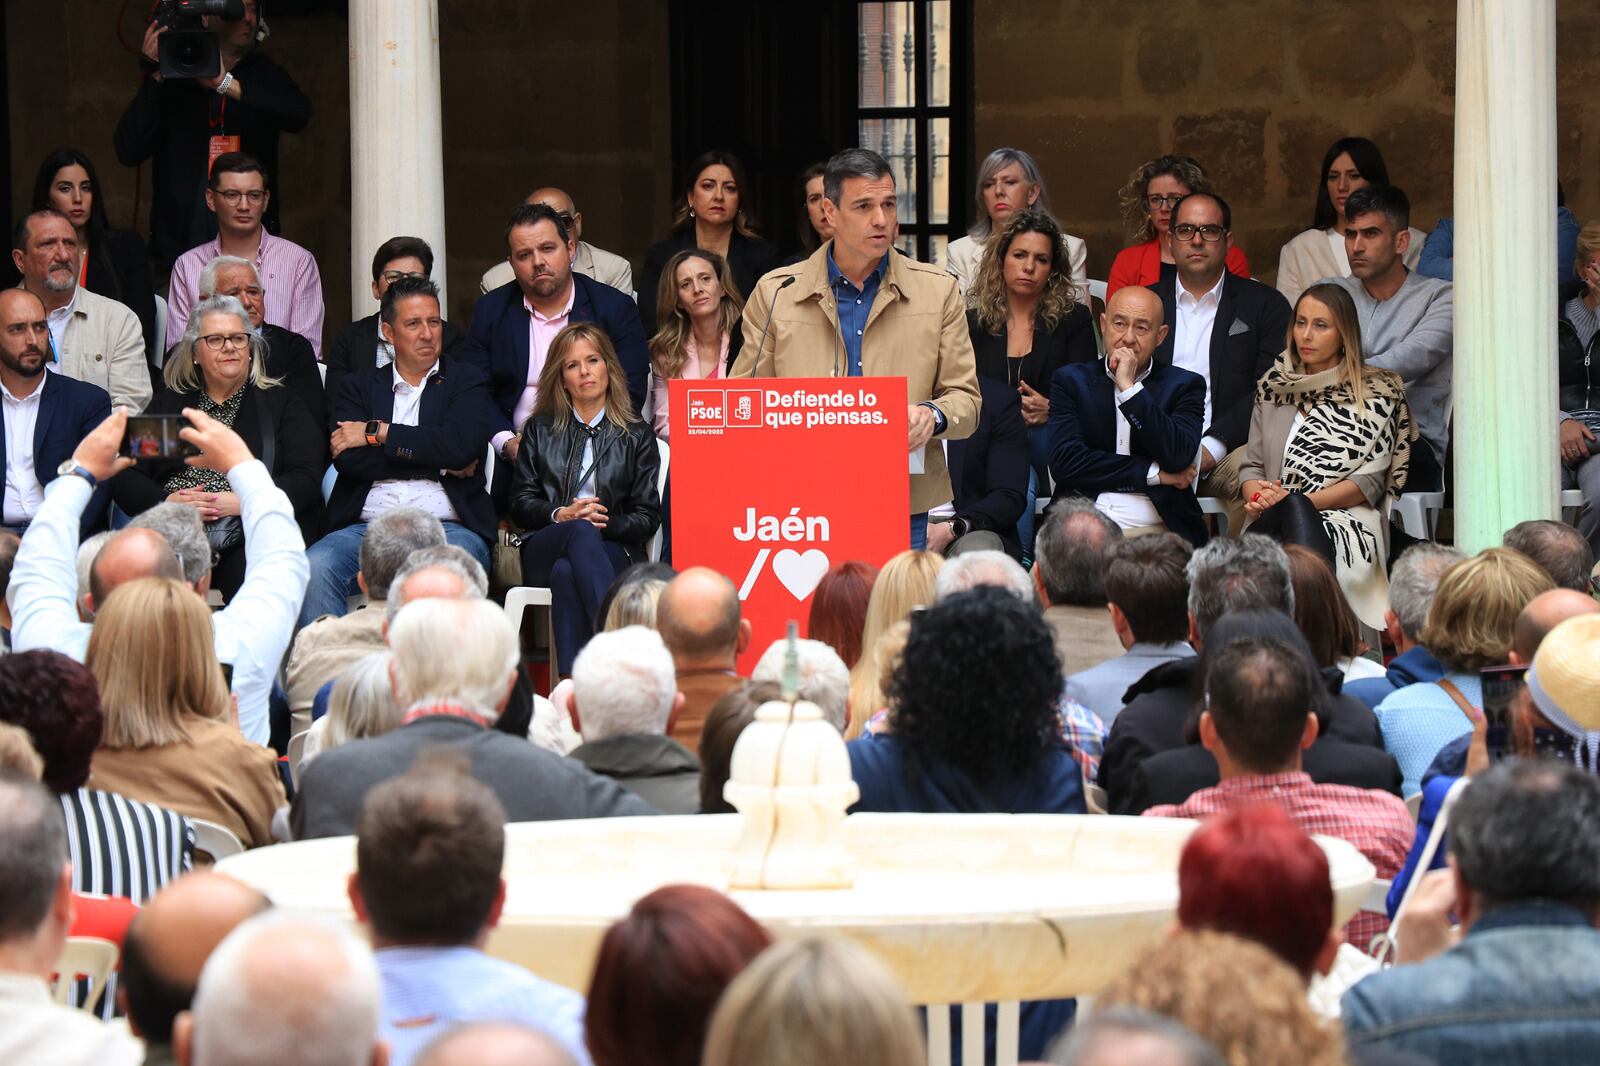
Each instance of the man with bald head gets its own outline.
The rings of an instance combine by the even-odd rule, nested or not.
[[[1152,360],[1168,334],[1160,298],[1149,289],[1128,285],[1112,295],[1100,320],[1108,355],[1103,362],[1071,364],[1058,370],[1052,378],[1049,421],[1051,465],[1057,496],[1086,496],[1129,537],[1168,529],[1198,546],[1207,540],[1202,515],[1191,486],[1196,475],[1205,408],[1206,382],[1199,374]]]
[[[416,1066],[578,1066],[576,1060],[553,1039],[540,1031],[526,1026],[496,1022],[483,1022],[459,1026],[431,1042],[414,1061]]]
[[[144,1066],[168,1066],[176,1061],[171,1045],[173,1025],[177,1015],[190,1008],[203,965],[219,942],[238,925],[272,906],[262,893],[226,876],[206,870],[184,875],[148,900],[130,925],[121,952],[118,1004],[134,1034],[145,1040],[147,1049]]]
[[[681,572],[663,590],[657,608],[657,628],[674,660],[678,689],[685,701],[671,728],[671,738],[697,754],[701,731],[712,706],[729,691],[743,683],[736,669],[738,656],[748,647],[752,632],[750,622],[741,618],[738,591],[729,579],[708,567],[694,567]]]
[[[625,259],[582,240],[583,217],[566,191],[554,187],[542,187],[531,192],[524,200],[524,204],[545,204],[565,219],[576,245],[572,270],[634,296],[631,264]],[[480,281],[480,291],[485,294],[514,280],[515,274],[508,259],[497,263],[484,272]]]

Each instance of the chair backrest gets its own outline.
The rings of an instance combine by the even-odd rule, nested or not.
[[[1405,804],[1412,819],[1414,824],[1418,823],[1423,799],[1423,792],[1419,792],[1406,799]]]
[[[153,363],[159,369],[163,367],[166,349],[166,335],[169,318],[168,301],[158,293],[153,296],[155,307],[155,350],[152,354]]]
[[[658,450],[659,461],[658,482],[658,498],[664,497],[667,480],[670,457],[670,449],[667,442],[658,438],[656,442]],[[660,561],[661,549],[665,530],[659,526],[649,545],[648,557],[652,561]]]
[[[298,787],[299,781],[299,770],[303,757],[309,730],[305,730],[292,736],[289,740],[287,747],[287,755],[291,779]]]
[[[211,856],[213,862],[241,853],[245,850],[241,841],[232,831],[216,823],[191,816],[187,816],[195,831],[195,849],[197,853],[203,852]]]
[[[1093,784],[1085,785],[1085,796],[1088,813],[1093,814],[1105,815],[1109,813],[1109,805],[1108,796],[1104,788]]]
[[[52,992],[55,1002],[60,1005],[69,1005],[72,987],[80,975],[89,978],[89,989],[81,1009],[93,1012],[119,959],[120,952],[117,944],[110,940],[88,937],[68,937],[58,958]]]

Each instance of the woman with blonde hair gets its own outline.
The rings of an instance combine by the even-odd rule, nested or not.
[[[657,438],[670,439],[668,384],[673,379],[710,380],[724,377],[743,343],[740,322],[744,303],[725,259],[716,253],[694,248],[676,252],[663,268],[656,301],[657,320],[650,344],[653,404],[652,423]]]
[[[119,585],[98,610],[84,661],[97,680],[105,716],[102,738],[91,767],[91,785],[222,825],[249,847],[272,844],[270,826],[274,812],[286,802],[274,752],[246,740],[239,732],[234,704],[214,646],[210,611],[190,587],[172,578],[146,577]]]
[[[327,712],[310,727],[302,757],[302,767],[320,752],[350,741],[385,734],[400,725],[404,713],[395,700],[389,669],[393,659],[391,651],[383,650],[365,655],[350,666],[334,682],[328,697]]]
[[[847,740],[860,736],[868,719],[884,708],[884,685],[889,675],[888,664],[879,664],[878,643],[891,628],[907,619],[914,610],[933,602],[937,575],[945,560],[936,553],[912,549],[897,554],[880,570],[872,589],[861,639],[862,654],[851,675]]]
[[[510,504],[511,518],[526,532],[520,542],[525,583],[550,588],[559,675],[570,676],[572,663],[593,632],[599,603],[619,572],[646,559],[648,543],[662,521],[658,488],[659,454],[653,432],[635,415],[617,354],[605,330],[594,323],[577,323],[563,328],[552,341],[541,372],[533,414],[523,428]]]
[[[1518,614],[1536,596],[1557,586],[1545,570],[1526,556],[1509,548],[1493,547],[1452,565],[1441,575],[1419,640],[1444,668],[1446,674],[1437,681],[1408,684],[1385,697],[1375,709],[1383,734],[1384,748],[1396,759],[1402,772],[1402,794],[1408,797],[1420,791],[1422,775],[1445,745],[1471,732],[1484,707],[1479,672],[1483,667],[1508,663]]]
[[[842,939],[809,937],[777,944],[758,955],[726,989],[711,1019],[702,1066],[816,1066],[925,1066],[924,1041],[914,1014],[889,969],[863,948]]]
[[[991,151],[979,165],[976,183],[976,221],[967,234],[950,243],[946,252],[946,269],[957,281],[960,292],[965,296],[971,292],[993,236],[1019,212],[1036,212],[1052,218],[1050,203],[1041,169],[1031,154],[1021,149],[1002,147]],[[1079,302],[1088,304],[1086,243],[1080,238],[1062,233],[1058,235],[1065,270]]]
[[[1384,629],[1387,606],[1388,507],[1405,486],[1412,445],[1417,436],[1400,376],[1365,364],[1356,306],[1346,290],[1329,282],[1309,287],[1296,302],[1286,350],[1258,384],[1248,441],[1239,474],[1249,530],[1316,550],[1332,567],[1356,617],[1374,632]]]
[[[1214,192],[1214,186],[1197,160],[1184,155],[1165,155],[1137,167],[1119,193],[1122,212],[1129,231],[1139,243],[1123,249],[1117,254],[1110,271],[1107,288],[1107,299],[1122,287],[1129,285],[1150,286],[1176,267],[1169,236],[1172,215],[1178,201],[1191,193]],[[1249,262],[1237,244],[1228,250],[1225,262],[1227,270],[1241,277],[1250,278]]]

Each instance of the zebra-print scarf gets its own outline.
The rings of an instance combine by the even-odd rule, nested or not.
[[[1371,367],[1363,367],[1363,394],[1360,405],[1338,366],[1315,374],[1306,374],[1290,351],[1285,351],[1258,383],[1257,400],[1271,404],[1297,407],[1315,428],[1304,436],[1325,446],[1317,448],[1317,472],[1323,483],[1307,486],[1311,491],[1342,480],[1364,466],[1392,429],[1394,436],[1386,486],[1390,496],[1398,496],[1404,487],[1410,451],[1417,434],[1406,400],[1402,379],[1392,372]]]

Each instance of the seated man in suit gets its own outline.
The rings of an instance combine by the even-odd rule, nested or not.
[[[932,509],[929,516],[928,550],[951,556],[974,550],[1001,550],[1021,561],[1024,553],[1016,524],[1027,504],[1028,460],[1029,441],[1017,392],[1002,382],[980,376],[978,380],[982,397],[977,428],[969,438],[945,442],[947,464],[951,474],[953,503]]]
[[[197,283],[197,304],[216,295],[234,296],[244,305],[252,326],[268,344],[265,366],[267,374],[280,380],[287,389],[302,400],[319,428],[327,425],[327,405],[323,380],[310,342],[303,335],[266,321],[266,296],[257,267],[249,260],[232,256],[217,256],[202,268]]]
[[[1257,383],[1285,348],[1291,313],[1287,301],[1276,289],[1226,270],[1225,259],[1231,247],[1231,211],[1226,201],[1213,193],[1193,193],[1173,207],[1170,235],[1176,270],[1154,284],[1170,328],[1155,357],[1158,363],[1175,365],[1199,374],[1207,382],[1199,472],[1198,494],[1220,498],[1228,505],[1230,529],[1241,530],[1245,518],[1237,473],[1248,437]]]
[[[636,413],[642,412],[648,384],[649,355],[637,308],[628,295],[574,271],[575,241],[562,217],[544,203],[523,204],[514,211],[506,232],[515,279],[479,299],[462,356],[487,374],[496,414],[492,421],[492,443],[509,470],[516,457],[521,428],[533,411],[539,377],[551,340],[567,325],[579,322],[597,322],[609,335],[628,380],[628,389]]]
[[[324,354],[327,393],[331,398],[338,395],[341,382],[345,375],[373,370],[394,362],[394,347],[380,335],[378,312],[374,313],[349,324],[336,335]],[[389,239],[380,246],[372,260],[372,297],[381,303],[385,292],[394,281],[407,277],[429,279],[435,261],[431,248],[421,237],[400,236]],[[456,355],[465,335],[447,321],[442,324],[442,352],[446,357]]]
[[[383,336],[396,347],[393,366],[347,376],[334,403],[331,448],[338,476],[327,506],[328,533],[307,551],[312,575],[298,624],[301,628],[323,615],[343,616],[348,596],[356,593],[361,544],[369,521],[395,507],[417,507],[441,519],[448,542],[465,549],[487,570],[497,527],[482,468],[489,430],[496,420],[483,375],[475,367],[441,357],[442,326],[437,288],[430,280],[406,278],[395,282],[386,292],[381,311]]]
[[[1130,536],[1168,529],[1199,546],[1207,534],[1193,489],[1207,391],[1204,379],[1189,370],[1153,361],[1168,332],[1159,298],[1151,290],[1130,285],[1113,294],[1100,320],[1108,352],[1105,362],[1072,364],[1058,369],[1052,380],[1050,407],[1051,469],[1058,495],[1086,495]]]
[[[5,472],[2,526],[19,534],[28,527],[44,498],[43,486],[59,475],[62,464],[72,467],[72,455],[81,440],[111,414],[110,396],[100,387],[46,370],[50,339],[46,309],[40,300],[25,289],[0,290],[0,411],[0,422],[7,430],[0,437]],[[101,488],[82,517],[81,530],[86,534],[104,508],[105,492]]]

